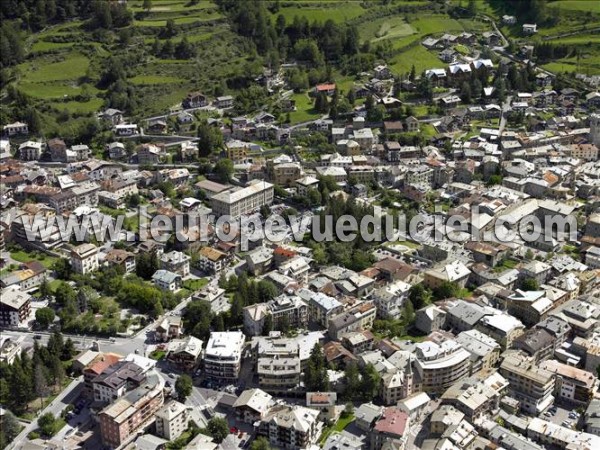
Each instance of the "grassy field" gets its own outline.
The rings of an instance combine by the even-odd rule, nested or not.
[[[548,3],[548,8],[570,11],[591,12],[600,14],[600,2],[592,0],[561,0]]]
[[[17,261],[22,263],[34,261],[38,261],[48,269],[52,267],[57,258],[49,256],[43,253],[33,253],[22,250],[16,251],[10,252],[11,258]]]
[[[22,72],[24,81],[35,83],[37,82],[44,83],[51,81],[56,81],[75,80],[85,75],[90,63],[89,59],[85,56],[76,52],[72,52],[65,55],[60,55],[56,61],[53,61],[54,58],[45,58],[19,65]]]
[[[184,82],[185,80],[179,78],[167,76],[145,75],[139,75],[135,77],[128,80],[133,84],[146,85],[168,84]]]
[[[291,123],[294,124],[316,119],[321,115],[314,110],[314,103],[313,99],[306,94],[301,93],[299,94],[294,94],[292,98],[296,101],[296,111],[290,112]]]
[[[307,18],[309,22],[317,21],[318,22],[324,22],[330,19],[335,22],[340,23],[360,17],[365,11],[359,2],[351,1],[341,2],[339,1],[328,4],[325,2],[318,2],[322,4],[314,6],[298,7],[294,6],[286,7],[282,7],[276,15],[282,14],[288,23],[292,22],[295,16],[303,16]]]
[[[446,65],[433,53],[429,51],[419,44],[406,51],[401,53],[394,58],[390,66],[394,73],[402,74],[410,72],[412,65],[414,64],[417,73],[419,74],[424,70],[432,68],[440,68]]]
[[[359,30],[360,32],[361,39],[375,41],[387,39],[393,39],[407,36],[415,33],[414,27],[407,23],[403,17],[384,17],[379,19],[362,24]]]

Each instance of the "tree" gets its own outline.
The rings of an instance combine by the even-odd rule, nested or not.
[[[317,343],[313,348],[304,374],[304,383],[307,391],[329,391],[329,378],[328,376],[325,357],[323,353],[321,345]]]
[[[12,412],[6,409],[2,418],[2,426],[0,432],[1,437],[0,444],[3,449],[7,445],[14,440],[19,433],[21,427],[18,420]]]
[[[50,337],[47,346],[48,352],[52,355],[60,356],[62,354],[64,347],[64,343],[62,334],[58,331],[54,331]]]
[[[146,280],[149,280],[158,269],[159,265],[158,257],[155,253],[141,252],[136,258],[136,274],[137,276]]]
[[[212,153],[221,149],[223,145],[223,135],[219,130],[210,126],[205,120],[198,125],[197,133],[199,140],[198,139],[199,156],[204,157],[208,156]]]
[[[258,290],[259,300],[262,302],[266,302],[276,297],[278,293],[277,287],[271,282],[267,280],[262,280],[258,282]]]
[[[417,284],[412,286],[409,292],[409,299],[411,302],[415,309],[419,309],[427,305],[431,302],[431,292],[427,289],[421,284]]]
[[[266,437],[263,436],[259,436],[259,437],[252,441],[252,443],[250,447],[250,450],[271,450],[271,447],[269,442]]]
[[[72,271],[71,266],[69,260],[63,258],[59,258],[53,263],[52,268],[54,271],[57,279],[69,280]]]
[[[414,307],[410,299],[407,299],[404,304],[403,314],[402,314],[405,327],[407,328],[411,326],[413,323],[415,318]]]
[[[67,339],[64,344],[63,349],[61,356],[62,361],[67,361],[69,360],[75,355],[76,351],[74,344],[71,338],[67,338]]]
[[[230,181],[234,170],[234,166],[232,161],[226,158],[222,159],[219,159],[215,165],[213,172],[218,177],[220,181],[225,183]]]
[[[152,0],[144,0],[142,8],[148,13],[152,8]]]
[[[343,413],[342,411],[342,416],[345,417],[349,417],[353,415],[354,413],[354,406],[352,402],[347,402],[345,406]]]
[[[416,69],[414,64],[413,64],[410,71],[409,75],[409,79],[410,81],[414,81],[416,77]]]
[[[488,186],[498,185],[502,184],[502,176],[500,175],[491,175],[488,180],[487,185]]]
[[[368,399],[373,399],[377,395],[378,389],[380,382],[380,376],[379,374],[371,363],[368,363],[364,368],[362,372],[361,391],[363,398]]]
[[[44,436],[51,437],[59,430],[57,428],[60,423],[54,416],[53,414],[49,412],[39,417],[37,422],[41,432]]]
[[[273,331],[273,318],[271,314],[267,314],[265,317],[263,324],[262,333],[263,336],[268,336],[271,331]]]
[[[521,286],[521,288],[525,291],[535,291],[539,289],[539,283],[533,278],[526,278],[522,281]]]
[[[39,287],[39,292],[41,297],[47,297],[51,295],[52,291],[49,283],[46,277],[44,277]]]
[[[210,434],[215,442],[219,444],[228,436],[229,432],[229,427],[226,419],[219,417],[215,417],[210,419],[207,425],[207,429]]]
[[[477,13],[477,8],[476,1],[474,0],[469,0],[469,2],[467,8],[468,11],[470,16],[475,16]]]
[[[329,110],[329,104],[327,99],[327,95],[323,92],[321,92],[316,95],[315,99],[314,108],[317,112],[322,113],[327,113]]]
[[[193,385],[192,378],[186,374],[181,374],[178,378],[175,384],[175,390],[177,394],[179,401],[184,402],[187,398],[192,393]]]
[[[465,82],[462,85],[460,95],[461,100],[465,103],[471,103],[472,97],[471,87],[470,87],[469,83]]]
[[[344,395],[346,399],[351,400],[358,398],[360,391],[360,375],[358,367],[355,362],[350,362],[346,365],[345,372],[345,386]]]
[[[47,371],[44,365],[40,362],[35,366],[34,377],[34,384],[35,392],[36,396],[40,398],[42,408],[43,406],[43,400],[48,394]]]
[[[36,309],[35,316],[36,321],[42,329],[47,329],[52,322],[53,322],[55,318],[55,314],[53,309],[46,307]]]

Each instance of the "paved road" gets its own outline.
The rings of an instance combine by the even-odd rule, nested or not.
[[[72,381],[72,382],[38,415],[40,416],[49,412],[57,418],[66,407],[68,405],[74,403],[75,399],[79,396],[83,388],[83,377],[81,376]],[[25,440],[28,434],[37,428],[37,420],[35,420],[26,426],[7,448],[9,450],[15,448]]]

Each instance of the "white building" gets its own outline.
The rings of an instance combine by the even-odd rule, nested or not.
[[[177,439],[188,428],[189,416],[187,407],[181,403],[173,400],[165,405],[155,413],[156,425],[156,431],[159,436],[171,441]]]
[[[212,332],[205,351],[204,358],[205,374],[209,377],[234,380],[238,378],[239,374],[244,343],[244,334],[240,331],[234,332]]]
[[[99,268],[98,255],[98,249],[94,244],[86,243],[73,248],[71,251],[71,255],[70,259],[72,268],[75,273],[82,274],[84,275],[95,271]]]
[[[211,207],[216,216],[228,215],[234,217],[238,217],[255,211],[264,205],[272,205],[274,196],[274,185],[264,181],[254,180],[247,187],[227,191],[214,195],[211,199]]]

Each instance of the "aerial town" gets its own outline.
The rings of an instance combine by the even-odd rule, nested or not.
[[[0,450],[599,450],[600,442],[600,3],[592,1],[400,0],[347,1],[167,0],[3,0],[0,5]]]

